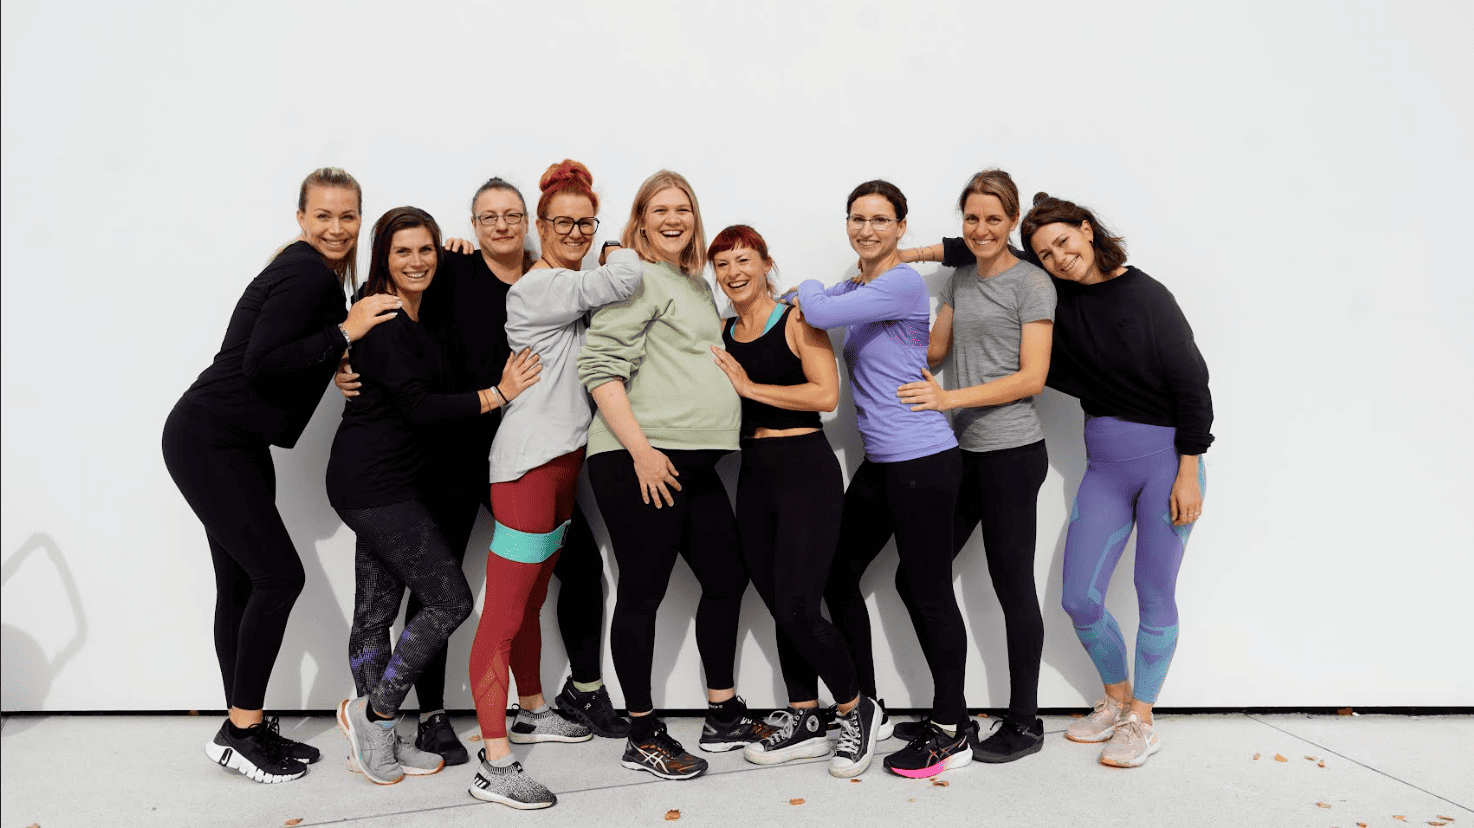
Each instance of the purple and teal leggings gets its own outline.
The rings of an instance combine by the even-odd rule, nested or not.
[[[1086,421],[1084,435],[1089,464],[1074,502],[1067,536],[1063,572],[1063,608],[1070,615],[1079,639],[1096,666],[1104,684],[1121,683],[1129,678],[1124,637],[1114,617],[1105,609],[1105,593],[1134,525],[1137,534],[1134,581],[1137,590],[1140,623],[1136,640],[1134,698],[1155,704],[1176,647],[1179,625],[1174,589],[1192,524],[1173,526],[1170,513],[1170,494],[1180,463],[1174,444],[1175,429],[1124,421],[1113,417],[1094,417]],[[1205,490],[1205,465],[1199,462],[1199,486]]]

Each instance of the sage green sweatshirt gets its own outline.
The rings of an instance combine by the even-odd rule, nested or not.
[[[709,346],[721,344],[720,323],[709,284],[700,275],[687,277],[666,263],[646,263],[641,285],[629,299],[605,306],[595,314],[577,361],[579,381],[590,391],[610,381],[624,381],[633,412],[649,443],[659,449],[738,449],[741,404],[727,377],[715,363]],[[623,449],[601,412],[597,412],[588,432],[587,455]]]

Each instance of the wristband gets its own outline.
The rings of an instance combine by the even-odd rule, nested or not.
[[[498,397],[502,403],[502,407],[506,407],[509,406],[510,402],[500,390],[497,385],[493,385],[491,389]]]
[[[336,326],[345,340],[345,347],[350,349],[353,341],[345,325],[340,323]]]

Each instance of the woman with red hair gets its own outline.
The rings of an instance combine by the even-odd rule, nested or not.
[[[526,775],[512,754],[509,743],[578,742],[592,738],[591,729],[546,702],[540,682],[540,611],[574,511],[574,497],[592,412],[577,375],[576,359],[585,339],[587,312],[629,297],[640,283],[643,268],[633,252],[614,251],[612,263],[590,271],[578,270],[595,237],[598,201],[588,169],[578,161],[566,160],[551,166],[541,177],[536,225],[543,254],[506,294],[507,338],[513,351],[529,349],[541,357],[542,379],[506,408],[490,452],[491,505],[496,527],[487,560],[486,595],[470,658],[471,683],[485,748],[470,792],[474,797],[520,809],[546,808],[557,802],[551,791]],[[509,734],[505,717],[509,692],[509,672],[517,678],[519,709]]]

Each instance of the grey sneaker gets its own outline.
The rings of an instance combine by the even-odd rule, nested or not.
[[[367,719],[366,713],[368,700],[365,696],[354,699],[344,700],[339,706],[337,715],[339,725],[349,742],[351,757],[370,781],[382,785],[395,784],[403,778],[404,772],[397,758],[399,741],[394,728],[386,728]]]
[[[508,767],[494,767],[486,761],[484,748],[478,754],[481,764],[468,791],[473,797],[484,801],[497,803],[523,810],[547,808],[557,803],[557,798],[549,789],[526,774],[519,762],[514,762]]]
[[[1107,695],[1095,703],[1093,712],[1081,719],[1076,720],[1070,724],[1065,733],[1066,737],[1073,741],[1085,743],[1098,743],[1110,740],[1115,727],[1125,719],[1127,705]]]
[[[1131,713],[1115,727],[1111,738],[1098,759],[1103,764],[1116,767],[1132,768],[1142,766],[1151,755],[1160,750],[1161,746],[1160,739],[1154,731],[1153,725],[1141,721],[1136,714]]]
[[[508,730],[508,737],[511,742],[519,744],[546,742],[556,742],[573,743],[587,741],[594,737],[591,729],[575,720],[573,716],[557,708],[550,707],[540,714],[518,707],[512,726]]]
[[[406,776],[416,776],[433,775],[445,767],[446,763],[442,756],[418,749],[412,740],[399,736],[397,753],[401,768]],[[346,760],[346,768],[353,773],[363,773],[350,752]]]

